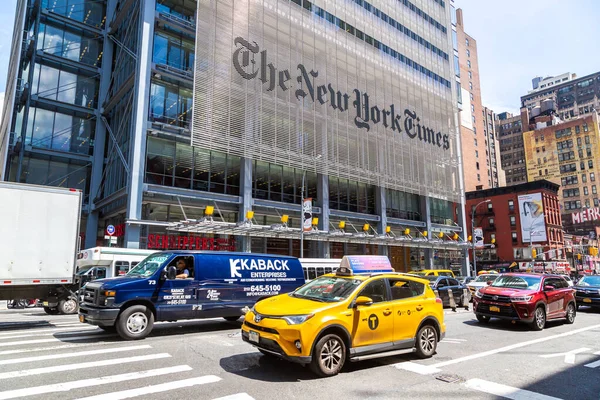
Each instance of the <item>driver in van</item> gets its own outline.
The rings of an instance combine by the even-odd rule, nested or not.
[[[185,279],[189,277],[190,273],[188,268],[187,267],[185,259],[181,258],[176,263],[177,273],[176,278],[179,279]]]

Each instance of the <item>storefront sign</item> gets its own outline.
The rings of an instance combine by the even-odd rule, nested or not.
[[[164,235],[150,234],[148,237],[148,249],[169,250],[202,250],[225,251],[235,251],[235,239],[231,238],[206,238],[191,236],[184,236]]]
[[[600,208],[596,207],[592,208],[589,208],[579,212],[575,212],[571,214],[573,224],[580,224],[586,222],[590,222],[595,221],[600,219]]]

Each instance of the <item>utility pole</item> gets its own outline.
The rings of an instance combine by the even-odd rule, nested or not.
[[[485,200],[477,204],[472,210],[471,228],[472,238],[472,245],[473,263],[474,275],[477,275],[475,247],[476,245],[476,239],[474,231],[474,222],[475,212],[477,208],[479,205],[491,202],[490,198]],[[471,277],[471,273],[469,269],[467,276]]]

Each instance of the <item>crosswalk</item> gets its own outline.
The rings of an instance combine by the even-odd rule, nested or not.
[[[48,318],[30,313],[0,314],[0,400],[23,398],[106,400],[137,398],[166,398],[188,398],[186,390],[196,387],[193,398],[212,400],[255,400],[249,393],[237,393],[223,384],[227,377],[217,374],[202,374],[164,350],[158,341],[147,340],[138,342],[122,341],[113,333],[108,333],[96,327],[80,324],[74,316],[54,316]],[[225,340],[214,335],[203,335],[223,346],[234,346]],[[220,393],[221,397],[210,396],[206,393]],[[234,393],[222,393],[224,389]],[[211,385],[220,385],[213,386],[216,390],[210,390]]]

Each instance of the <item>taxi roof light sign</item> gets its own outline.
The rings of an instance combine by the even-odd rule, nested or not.
[[[358,274],[364,274],[388,272],[395,272],[387,256],[344,256],[340,264],[340,267],[337,269],[336,274],[342,276],[350,276]]]

